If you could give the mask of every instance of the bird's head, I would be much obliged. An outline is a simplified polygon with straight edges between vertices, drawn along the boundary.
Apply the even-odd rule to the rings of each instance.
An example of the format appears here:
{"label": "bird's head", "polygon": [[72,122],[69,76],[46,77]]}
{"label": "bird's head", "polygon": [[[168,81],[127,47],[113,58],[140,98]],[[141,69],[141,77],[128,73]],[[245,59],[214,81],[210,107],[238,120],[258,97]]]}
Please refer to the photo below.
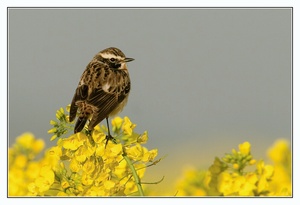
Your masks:
{"label": "bird's head", "polygon": [[126,63],[135,60],[132,58],[126,58],[125,54],[119,49],[114,47],[109,47],[111,48],[107,48],[99,52],[95,57],[96,58],[102,62],[108,65],[110,68],[118,70],[127,70],[127,68]]}

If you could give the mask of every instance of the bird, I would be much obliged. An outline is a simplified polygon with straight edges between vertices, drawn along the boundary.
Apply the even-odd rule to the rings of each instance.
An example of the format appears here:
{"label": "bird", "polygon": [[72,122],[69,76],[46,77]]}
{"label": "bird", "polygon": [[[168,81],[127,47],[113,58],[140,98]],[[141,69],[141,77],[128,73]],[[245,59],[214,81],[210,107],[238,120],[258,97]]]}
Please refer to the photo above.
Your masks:
{"label": "bird", "polygon": [[127,67],[127,63],[134,60],[133,58],[127,58],[121,50],[115,47],[109,47],[97,53],[88,64],[81,77],[72,100],[70,108],[69,122],[73,122],[78,114],[78,118],[75,124],[74,131],[75,134],[82,131],[88,120],[88,131],[91,132],[97,124],[106,119],[108,134],[106,137],[106,146],[109,139],[113,139],[110,133],[109,127],[108,118],[121,112],[127,103],[131,87],[131,83]]}

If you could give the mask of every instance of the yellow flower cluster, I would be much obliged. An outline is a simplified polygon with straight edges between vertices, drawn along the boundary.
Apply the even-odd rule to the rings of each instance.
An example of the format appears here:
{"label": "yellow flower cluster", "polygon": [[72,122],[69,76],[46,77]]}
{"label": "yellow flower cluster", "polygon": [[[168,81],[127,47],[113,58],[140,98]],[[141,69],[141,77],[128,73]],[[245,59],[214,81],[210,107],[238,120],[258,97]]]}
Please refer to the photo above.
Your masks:
{"label": "yellow flower cluster", "polygon": [[278,196],[291,196],[292,190],[291,182],[292,178],[291,157],[291,150],[289,146],[289,143],[285,140],[277,140],[272,147],[268,150],[268,154],[269,158],[273,161],[274,173],[274,174],[270,183],[270,188],[271,194]]}
{"label": "yellow flower cluster", "polygon": [[[245,142],[239,145],[239,150],[232,149],[232,153],[226,155],[221,159],[216,157],[213,164],[210,166],[208,171],[190,170],[187,171],[183,180],[179,181],[177,187],[179,196],[291,196],[291,151],[287,142],[283,140],[278,140],[268,152],[271,159],[274,163],[274,165],[266,165],[263,160],[256,161],[251,154],[251,146],[249,142]],[[250,167],[255,165],[256,167],[254,171],[245,171],[250,169]]]}
{"label": "yellow flower cluster", "polygon": [[209,192],[209,180],[207,171],[199,171],[193,168],[190,168],[186,170],[185,169],[184,178],[178,181],[177,186],[177,191],[176,196],[207,196]]}
{"label": "yellow flower cluster", "polygon": [[38,177],[40,172],[41,166],[41,161],[36,161],[36,157],[44,148],[44,141],[40,139],[35,139],[32,133],[25,133],[24,134],[16,138],[16,142],[13,146],[9,148],[8,153],[9,170],[8,181],[9,181],[8,188],[8,192],[9,196],[23,196],[28,195],[28,186],[30,182],[35,181]]}
{"label": "yellow flower cluster", "polygon": [[[33,135],[25,134],[19,137],[16,145],[10,149],[9,158],[10,163],[9,170],[9,196],[106,196],[118,196],[143,195],[143,186],[141,180],[147,167],[158,162],[153,160],[157,155],[157,149],[149,150],[141,145],[146,143],[148,139],[147,131],[142,134],[134,132],[136,125],[132,123],[128,117],[121,118],[117,117],[112,120],[112,126],[114,141],[109,141],[106,146],[106,136],[105,131],[108,128],[96,126],[93,132],[89,134],[82,132],[73,134],[66,138],[60,137],[67,132],[65,128],[70,125],[64,120],[69,118],[64,115],[63,109],[60,109],[57,114],[58,122],[53,121],[49,122],[55,127],[48,132],[57,135],[51,139],[58,137],[57,132],[59,130],[60,134],[56,145],[47,150],[41,160],[37,160],[34,158],[42,149],[42,147],[36,147],[43,141],[34,139]],[[22,154],[24,149],[29,150],[27,155]],[[29,145],[28,136],[30,136],[32,143]]]}
{"label": "yellow flower cluster", "polygon": [[[72,129],[72,124],[74,124],[74,122],[72,123],[69,122],[69,115],[66,115],[64,110],[65,109],[61,108],[56,112],[56,119],[59,121],[50,120],[50,124],[54,127],[47,132],[50,134],[55,134],[51,137],[50,141],[52,141],[68,133],[68,131]],[[69,104],[66,108],[66,112],[70,112],[70,106]]]}

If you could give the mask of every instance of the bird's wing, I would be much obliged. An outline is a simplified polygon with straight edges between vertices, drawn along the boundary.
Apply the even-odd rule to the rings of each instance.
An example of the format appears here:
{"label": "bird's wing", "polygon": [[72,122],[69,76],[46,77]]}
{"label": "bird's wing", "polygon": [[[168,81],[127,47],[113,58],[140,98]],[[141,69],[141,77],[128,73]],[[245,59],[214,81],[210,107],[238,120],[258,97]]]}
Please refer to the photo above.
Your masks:
{"label": "bird's wing", "polygon": [[84,84],[82,85],[77,87],[77,88],[74,95],[71,103],[70,112],[70,117],[69,121],[71,122],[75,119],[78,107],[76,104],[77,101],[83,101],[87,98],[88,94],[88,86]]}
{"label": "bird's wing", "polygon": [[116,93],[110,93],[106,91],[105,91],[101,88],[97,88],[93,90],[92,90],[91,94],[87,97],[86,103],[90,105],[96,109],[94,113],[93,112],[93,117],[89,124],[89,128],[90,130],[96,126],[98,124],[105,118],[118,106],[119,102],[118,98],[119,98],[118,94]]}

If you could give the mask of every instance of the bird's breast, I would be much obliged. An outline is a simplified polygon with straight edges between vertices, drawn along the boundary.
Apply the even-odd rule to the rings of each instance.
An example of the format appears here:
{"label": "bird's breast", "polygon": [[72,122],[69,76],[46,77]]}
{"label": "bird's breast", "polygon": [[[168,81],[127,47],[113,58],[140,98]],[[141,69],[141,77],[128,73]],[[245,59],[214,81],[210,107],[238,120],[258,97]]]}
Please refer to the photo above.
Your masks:
{"label": "bird's breast", "polygon": [[126,105],[128,101],[128,94],[120,104],[119,102],[119,104],[109,115],[109,117],[115,116],[116,115],[123,110],[123,109]]}

